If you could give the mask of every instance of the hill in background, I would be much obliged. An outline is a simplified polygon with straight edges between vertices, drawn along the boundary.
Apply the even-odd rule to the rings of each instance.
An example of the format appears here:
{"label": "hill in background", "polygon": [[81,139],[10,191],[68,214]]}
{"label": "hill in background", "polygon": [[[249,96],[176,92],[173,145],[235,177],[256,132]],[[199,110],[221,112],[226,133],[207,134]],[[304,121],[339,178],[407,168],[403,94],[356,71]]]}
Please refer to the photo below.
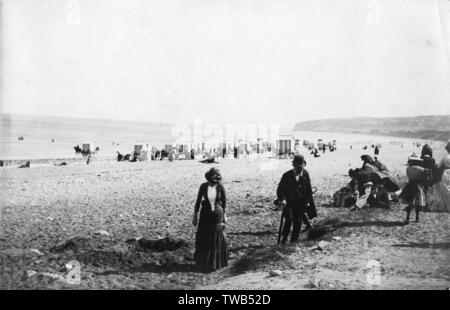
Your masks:
{"label": "hill in background", "polygon": [[305,121],[297,123],[294,127],[293,131],[316,131],[331,132],[358,133],[413,138],[440,140],[445,141],[450,139],[450,115],[438,115],[436,116],[398,117],[396,118],[379,118],[363,117],[340,119],[328,119]]}

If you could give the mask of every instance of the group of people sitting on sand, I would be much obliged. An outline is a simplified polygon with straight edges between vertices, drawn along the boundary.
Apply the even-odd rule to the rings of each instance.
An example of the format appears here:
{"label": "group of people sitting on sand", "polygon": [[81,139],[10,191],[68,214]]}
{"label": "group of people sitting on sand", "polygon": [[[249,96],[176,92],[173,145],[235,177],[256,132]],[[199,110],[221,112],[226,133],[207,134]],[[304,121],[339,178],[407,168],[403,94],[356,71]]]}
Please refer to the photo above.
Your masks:
{"label": "group of people sitting on sand", "polygon": [[336,147],[335,143],[331,143],[325,144],[326,143],[321,143],[316,147],[314,147],[313,144],[309,144],[305,145],[308,149],[310,153],[311,156],[312,154],[315,158],[320,157],[319,151],[322,151],[323,155],[325,153],[327,149],[331,152],[337,151],[337,147]]}
{"label": "group of people sitting on sand", "polygon": [[387,167],[376,158],[369,155],[362,155],[361,158],[363,164],[361,168],[351,169],[347,172],[351,180],[347,185],[333,194],[333,204],[338,207],[348,207],[351,211],[360,210],[365,207],[374,207],[389,208],[390,204],[390,192],[397,192],[400,188],[397,181],[390,173]]}
{"label": "group of people sitting on sand", "polygon": [[[169,158],[169,161],[173,161],[175,157],[174,152],[172,151],[167,151],[164,149],[160,150],[155,150],[151,155],[151,160],[158,160],[156,159],[162,160],[165,158]],[[140,154],[136,152],[132,152],[131,154],[126,154],[124,155],[117,151],[117,161],[122,161],[137,162],[139,159]]]}
{"label": "group of people sitting on sand", "polygon": [[[170,161],[179,160],[184,160],[189,159],[194,160],[198,154],[192,149],[188,152],[184,152],[176,150],[177,149],[172,149],[168,151],[164,149],[160,150],[157,149],[152,152],[151,156],[151,160],[162,160],[166,158]],[[215,160],[216,156],[216,149],[206,152],[202,153],[204,154],[200,154],[203,159],[199,162],[206,163],[219,163]],[[227,153],[225,149],[223,149],[223,158],[225,158]],[[235,158],[237,158],[237,150],[235,153]]]}
{"label": "group of people sitting on sand", "polygon": [[134,152],[131,154],[126,154],[124,155],[117,151],[117,156],[116,158],[118,162],[123,161],[136,162],[137,160],[137,154],[138,153]]}
{"label": "group of people sitting on sand", "polygon": [[19,166],[18,168],[30,168],[30,161],[27,161],[26,163]]}
{"label": "group of people sitting on sand", "polygon": [[[167,149],[154,149],[151,153],[151,160],[162,160],[166,158],[170,161],[177,160],[185,160],[189,159],[193,160],[199,157],[203,163],[203,161],[207,162],[212,160],[214,158],[225,158],[232,157],[236,159],[241,158],[248,158],[252,153],[261,154],[264,152],[271,152],[272,150],[271,146],[262,149],[258,146],[253,149],[234,146],[226,148],[225,147],[211,148],[200,151],[194,149],[186,150],[181,147],[179,149],[175,148]],[[291,158],[294,156],[294,152],[279,152],[279,158]]]}
{"label": "group of people sitting on sand", "polygon": [[412,153],[408,159],[406,172],[409,181],[401,191],[396,179],[390,173],[387,167],[375,157],[368,155],[360,156],[363,163],[362,168],[350,169],[348,173],[351,179],[347,185],[333,194],[333,206],[350,208],[350,210],[360,210],[367,207],[389,208],[392,202],[401,199],[409,205],[404,209],[407,213],[405,224],[409,224],[410,213],[413,208],[416,213],[416,222],[419,221],[419,216],[420,210],[450,211],[450,141],[446,144],[447,155],[437,164],[436,164],[431,147],[427,144],[424,145],[420,157]]}
{"label": "group of people sitting on sand", "polygon": [[[187,157],[185,153],[180,153],[174,150],[170,150],[168,151],[164,149],[160,150],[156,149],[150,155],[151,160],[162,160],[166,158],[170,161],[188,159],[195,159],[195,153],[192,149]],[[124,161],[135,162],[139,161],[140,154],[136,152],[129,154],[123,154],[118,151],[116,153],[116,158],[118,162]],[[209,153],[205,153],[202,160],[199,161],[202,163],[218,163],[213,156]]]}
{"label": "group of people sitting on sand", "polygon": [[176,160],[180,160],[189,159],[187,158],[193,159],[195,158],[195,154],[194,150],[191,150],[191,151],[187,153],[173,149],[168,150],[164,149],[158,150],[160,149],[154,149],[151,153],[151,160],[162,160],[166,158],[170,161]]}

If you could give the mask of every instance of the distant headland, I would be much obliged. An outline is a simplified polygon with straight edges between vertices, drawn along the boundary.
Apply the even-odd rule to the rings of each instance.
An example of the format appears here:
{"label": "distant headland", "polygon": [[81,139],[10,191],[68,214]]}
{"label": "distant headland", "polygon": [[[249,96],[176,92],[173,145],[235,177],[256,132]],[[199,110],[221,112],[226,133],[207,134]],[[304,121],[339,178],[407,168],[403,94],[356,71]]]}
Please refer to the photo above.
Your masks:
{"label": "distant headland", "polygon": [[399,117],[384,117],[380,118],[370,117],[362,117],[335,119],[323,119],[298,122],[293,129],[295,131],[316,131],[331,132],[354,133],[377,135],[433,140],[446,141],[450,139],[450,115],[433,115],[431,116]]}

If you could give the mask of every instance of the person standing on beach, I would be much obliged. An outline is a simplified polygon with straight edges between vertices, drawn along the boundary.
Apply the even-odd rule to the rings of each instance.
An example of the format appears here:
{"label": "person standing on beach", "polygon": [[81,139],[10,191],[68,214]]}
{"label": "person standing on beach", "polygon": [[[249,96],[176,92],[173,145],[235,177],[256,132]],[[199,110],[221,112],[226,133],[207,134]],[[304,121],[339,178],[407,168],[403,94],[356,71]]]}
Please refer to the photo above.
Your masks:
{"label": "person standing on beach", "polygon": [[450,212],[450,139],[445,148],[447,153],[436,166],[431,151],[423,155],[424,151],[422,151],[424,166],[427,170],[432,172],[428,175],[429,180],[426,192],[426,200],[428,209],[435,211],[443,211]]}
{"label": "person standing on beach", "polygon": [[406,208],[406,218],[404,224],[409,224],[409,220],[412,209],[415,209],[416,217],[416,222],[420,221],[419,220],[420,209],[426,206],[425,184],[426,180],[423,165],[423,160],[415,156],[411,155],[408,159],[407,165],[408,165],[406,172],[408,177],[408,182],[401,192],[399,196],[409,204]]}
{"label": "person standing on beach", "polygon": [[[194,226],[198,226],[196,235],[194,260],[197,268],[201,271],[208,272],[216,270],[221,268],[227,266],[229,255],[226,237],[224,231],[226,220],[226,199],[225,190],[221,182],[221,175],[218,169],[213,167],[205,175],[207,181],[200,186],[195,206],[195,210],[192,222]],[[200,210],[200,218],[197,217]]]}
{"label": "person standing on beach", "polygon": [[307,212],[307,208],[313,205],[312,189],[309,174],[304,168],[305,162],[303,155],[295,155],[292,164],[294,168],[284,173],[277,188],[277,197],[283,209],[283,215],[285,219],[285,223],[282,229],[282,237],[281,244],[285,244],[288,238],[292,224],[293,228],[291,236],[291,242],[293,243],[297,242],[303,221],[309,229],[311,226],[305,214]]}

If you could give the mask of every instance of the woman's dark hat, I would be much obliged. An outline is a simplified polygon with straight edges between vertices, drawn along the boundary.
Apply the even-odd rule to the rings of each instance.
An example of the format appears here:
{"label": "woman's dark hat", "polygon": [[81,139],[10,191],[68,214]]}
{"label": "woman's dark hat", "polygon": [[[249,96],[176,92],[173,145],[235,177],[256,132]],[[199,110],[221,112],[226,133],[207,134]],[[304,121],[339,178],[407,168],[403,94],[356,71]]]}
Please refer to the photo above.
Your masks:
{"label": "woman's dark hat", "polygon": [[429,155],[429,157],[432,157],[433,152],[431,147],[427,144],[425,144],[422,149],[421,154],[421,158],[423,158],[427,155]]}
{"label": "woman's dark hat", "polygon": [[305,161],[303,156],[301,155],[295,155],[292,162],[295,166],[295,164],[299,164],[303,165],[302,164],[306,165],[306,161]]}
{"label": "woman's dark hat", "polygon": [[364,154],[366,155],[363,155],[360,157],[362,161],[369,162],[369,163],[374,161],[374,160],[370,155]]}
{"label": "woman's dark hat", "polygon": [[209,171],[205,173],[205,177],[208,181],[212,181],[215,180],[220,181],[222,177],[221,176],[220,172],[218,168],[212,167]]}

